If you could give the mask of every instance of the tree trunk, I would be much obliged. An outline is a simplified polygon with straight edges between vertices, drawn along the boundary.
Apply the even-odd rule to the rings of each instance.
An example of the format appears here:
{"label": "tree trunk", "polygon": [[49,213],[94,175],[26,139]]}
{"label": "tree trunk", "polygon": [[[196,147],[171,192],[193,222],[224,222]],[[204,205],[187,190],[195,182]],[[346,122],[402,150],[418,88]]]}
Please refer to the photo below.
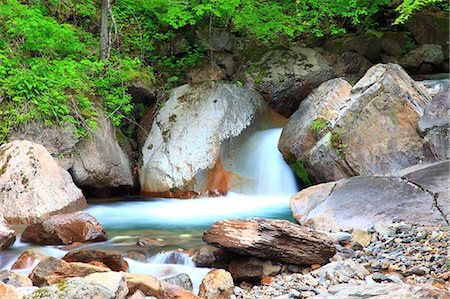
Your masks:
{"label": "tree trunk", "polygon": [[102,59],[109,58],[110,54],[109,34],[108,23],[109,16],[108,15],[109,12],[110,0],[102,0],[101,15],[100,41],[100,59]]}

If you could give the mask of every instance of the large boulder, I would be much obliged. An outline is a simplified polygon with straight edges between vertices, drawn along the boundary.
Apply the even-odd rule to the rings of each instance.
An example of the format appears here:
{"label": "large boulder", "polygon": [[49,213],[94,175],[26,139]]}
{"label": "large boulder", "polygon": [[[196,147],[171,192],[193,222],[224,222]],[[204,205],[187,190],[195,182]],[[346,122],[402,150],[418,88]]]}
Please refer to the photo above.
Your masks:
{"label": "large boulder", "polygon": [[344,51],[350,51],[355,52],[363,56],[373,62],[378,62],[376,61],[380,58],[380,54],[382,49],[381,40],[377,36],[371,34],[367,34],[363,35],[358,35],[349,37],[344,41],[343,46]]}
{"label": "large boulder", "polygon": [[127,262],[120,253],[101,250],[92,250],[86,249],[88,250],[81,250],[67,253],[62,259],[67,262],[81,262],[86,263],[95,262],[99,262],[105,265],[114,271],[120,271],[127,272],[129,267]]}
{"label": "large boulder", "polygon": [[422,167],[401,171],[398,176],[380,177],[372,176],[358,177],[312,186],[297,193],[291,200],[291,210],[296,221],[303,225],[312,225],[319,229],[337,231],[350,228],[367,229],[373,226],[387,226],[393,222],[404,221],[415,224],[434,225],[449,225],[450,201],[446,188],[449,177],[449,160]]}
{"label": "large boulder", "polygon": [[309,93],[312,90],[323,82],[334,77],[335,75],[333,70],[322,55],[314,49],[295,47],[289,49],[278,49],[270,50],[262,55],[249,61],[244,68],[243,78],[245,82],[257,90],[272,108],[284,116],[288,117],[294,113],[301,102]]}
{"label": "large boulder", "polygon": [[106,241],[107,239],[106,233],[100,223],[96,219],[96,218],[85,212],[79,212],[77,213],[56,215],[51,216],[40,222],[27,226],[21,237],[22,242],[44,245],[57,245],[70,244],[74,242],[97,242]]}
{"label": "large boulder", "polygon": [[325,234],[293,223],[285,220],[275,220],[260,218],[252,218],[248,220],[232,220],[218,221],[206,231],[203,236],[203,240],[207,243],[227,250],[238,254],[254,256],[271,260],[276,260],[293,264],[325,264],[335,254],[336,250],[331,239]]}
{"label": "large boulder", "polygon": [[[301,168],[314,182],[325,182],[358,175],[388,174],[416,164],[423,159],[425,141],[417,131],[417,124],[431,98],[426,89],[412,80],[400,66],[393,64],[378,64],[370,69],[362,79],[354,86],[349,94],[345,83],[337,81],[322,86],[300,105],[299,111],[290,118],[283,131],[279,144],[279,148],[288,163]],[[315,137],[305,138],[305,130]],[[306,124],[301,123],[306,119],[304,115],[308,115]]]}
{"label": "large boulder", "polygon": [[31,223],[37,221],[39,218],[63,212],[74,212],[86,208],[87,204],[81,190],[76,187],[67,171],[59,167],[57,163],[42,145],[23,140],[23,141],[16,140],[0,147],[0,207],[6,222],[15,224],[22,223]]}
{"label": "large boulder", "polygon": [[84,186],[96,188],[109,188],[123,186],[133,186],[134,182],[133,173],[133,165],[128,156],[119,144],[117,137],[119,133],[108,118],[101,114],[97,119],[97,128],[92,133],[92,138],[86,137],[79,141],[74,149],[74,160],[73,165],[70,171],[75,182],[79,186]]}
{"label": "large boulder", "polygon": [[107,272],[112,270],[107,268],[88,264],[84,263],[69,263],[59,259],[52,257],[48,257],[39,262],[39,263],[33,270],[28,277],[32,280],[34,286],[42,286],[49,285],[57,283],[66,278],[77,277],[84,277],[93,273],[102,272]]}
{"label": "large boulder", "polygon": [[399,60],[399,64],[404,68],[409,71],[413,73],[419,72],[420,73],[429,73],[433,72],[433,69],[438,69],[439,65],[444,61],[444,53],[441,45],[431,44],[424,44],[413,50],[409,52]]}
{"label": "large boulder", "polygon": [[142,150],[143,162],[140,172],[141,190],[143,194],[166,196],[196,195],[215,191],[226,192],[226,175],[221,167],[220,158],[221,142],[238,135],[254,121],[263,104],[259,95],[254,91],[231,84],[216,82],[206,82],[201,84],[185,85],[174,89],[170,98],[159,111]]}
{"label": "large boulder", "polygon": [[449,129],[450,121],[449,117],[450,107],[448,102],[450,95],[450,80],[430,80],[420,82],[421,85],[425,87],[432,96],[432,101],[426,107],[423,115],[418,123],[418,129],[426,142],[426,147],[429,151],[428,155],[431,157],[438,157],[438,159],[450,159],[450,142]]}
{"label": "large boulder", "polygon": [[404,52],[408,44],[408,37],[406,32],[384,32],[382,36],[381,37],[381,45],[384,53],[394,57],[400,57]]}
{"label": "large boulder", "polygon": [[409,31],[413,34],[414,38],[418,43],[423,44],[439,44],[443,46],[448,45],[449,35],[449,27],[448,25],[449,13],[445,11],[437,12],[424,11],[424,12],[415,13],[407,23],[407,27]]}
{"label": "large boulder", "polygon": [[9,247],[15,242],[16,238],[16,234],[14,230],[10,228],[8,224],[4,221],[3,215],[2,215],[0,211],[0,251]]}

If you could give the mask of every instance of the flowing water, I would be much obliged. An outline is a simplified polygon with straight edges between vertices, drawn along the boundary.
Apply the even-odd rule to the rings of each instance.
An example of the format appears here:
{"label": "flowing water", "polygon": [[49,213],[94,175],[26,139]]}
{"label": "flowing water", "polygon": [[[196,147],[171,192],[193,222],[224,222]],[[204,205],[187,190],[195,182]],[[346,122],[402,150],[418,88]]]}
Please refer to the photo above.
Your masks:
{"label": "flowing water", "polygon": [[[132,273],[147,273],[161,278],[184,272],[190,276],[196,289],[209,269],[195,267],[188,253],[203,245],[201,237],[205,229],[218,220],[234,218],[262,217],[284,219],[290,219],[289,198],[298,191],[294,175],[284,161],[276,146],[282,129],[270,129],[253,133],[240,150],[236,159],[239,175],[246,178],[247,182],[254,182],[245,188],[232,188],[232,192],[223,197],[186,200],[133,197],[121,198],[112,202],[91,204],[87,211],[97,218],[108,233],[110,239],[106,242],[87,244],[75,249],[103,249],[121,252],[126,256]],[[38,247],[18,242],[10,249],[0,254],[0,269],[9,269],[20,253],[27,249],[34,249],[48,255],[62,257],[67,251],[54,246]],[[148,237],[161,243],[160,247],[144,248],[136,245],[137,237]],[[33,264],[30,268],[20,271],[24,273],[30,272]],[[23,227],[15,227],[19,232]]]}

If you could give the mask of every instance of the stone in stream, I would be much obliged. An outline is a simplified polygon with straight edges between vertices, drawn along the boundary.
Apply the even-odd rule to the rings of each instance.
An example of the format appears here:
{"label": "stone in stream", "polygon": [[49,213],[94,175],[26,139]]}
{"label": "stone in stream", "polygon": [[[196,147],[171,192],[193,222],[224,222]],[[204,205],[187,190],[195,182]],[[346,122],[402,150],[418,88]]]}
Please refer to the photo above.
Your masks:
{"label": "stone in stream", "polygon": [[[417,130],[417,126],[427,104],[431,102],[431,97],[426,88],[412,79],[398,64],[377,64],[368,70],[364,77],[349,91],[343,88],[344,84],[329,84],[320,87],[309,96],[300,106],[297,112],[290,118],[281,135],[279,146],[284,158],[294,169],[311,182],[325,182],[355,176],[388,174],[419,163],[425,156],[424,145],[428,143]],[[306,125],[302,124],[304,115],[308,115]],[[428,159],[436,161],[439,157],[431,155]]]}
{"label": "stone in stream", "polygon": [[62,259],[67,262],[75,262],[90,263],[95,261],[100,262],[105,265],[109,268],[114,271],[120,271],[127,272],[129,267],[127,262],[120,253],[116,252],[100,250],[81,250],[67,253]]}
{"label": "stone in stream", "polygon": [[199,248],[197,252],[196,251],[192,257],[192,261],[194,262],[197,267],[207,267],[212,268],[212,265],[215,260],[214,251],[218,249],[214,247],[206,245]]}
{"label": "stone in stream", "polygon": [[74,212],[86,208],[87,204],[81,190],[76,187],[71,178],[68,172],[59,166],[48,152],[42,145],[23,140],[17,140],[0,146],[0,209],[7,223],[11,224],[32,223],[43,217],[64,212]]}
{"label": "stone in stream", "polygon": [[373,226],[386,226],[398,221],[407,221],[414,224],[435,225],[448,225],[450,200],[445,192],[449,169],[450,161],[443,161],[422,167],[405,170],[400,173],[401,177],[378,177],[372,176],[358,177],[312,186],[297,193],[291,200],[291,209],[294,217],[301,225],[314,225],[317,229],[337,231],[350,228],[367,229]]}
{"label": "stone in stream", "polygon": [[88,264],[84,263],[69,263],[59,259],[52,257],[48,257],[39,262],[39,263],[32,271],[29,276],[33,283],[33,285],[42,286],[54,284],[66,278],[75,277],[83,277],[93,273],[100,272],[106,272],[111,271],[109,268],[101,267]]}
{"label": "stone in stream", "polygon": [[167,277],[163,279],[164,281],[178,286],[184,289],[192,292],[193,290],[193,284],[191,278],[185,273],[181,273],[171,276]]}
{"label": "stone in stream", "polygon": [[230,273],[222,269],[216,269],[209,272],[203,279],[200,285],[199,294],[200,297],[206,299],[229,299],[234,292],[234,284],[233,279]]}
{"label": "stone in stream", "polygon": [[59,283],[48,286],[42,287],[30,294],[23,297],[23,299],[33,299],[37,298],[44,299],[53,299],[57,298],[74,299],[80,298],[101,299],[115,299],[116,295],[113,291],[98,283],[93,281],[89,281],[83,278],[79,277],[74,278],[66,279],[59,281]]}
{"label": "stone in stream", "polygon": [[221,146],[224,141],[237,136],[254,121],[261,112],[264,103],[258,93],[253,90],[233,84],[218,82],[207,82],[199,84],[184,85],[174,89],[164,106],[159,110],[142,150],[143,162],[140,171],[140,177],[141,193],[148,195],[170,197],[192,197],[201,194],[208,194],[223,193],[228,191],[228,173],[223,169],[220,157]]}
{"label": "stone in stream", "polygon": [[326,234],[301,226],[285,220],[274,220],[262,218],[251,218],[247,220],[229,220],[219,221],[212,225],[203,235],[203,240],[208,244],[225,249],[238,254],[247,255],[294,264],[325,264],[336,252],[333,242]]}
{"label": "stone in stream", "polygon": [[55,215],[47,218],[40,222],[27,226],[21,237],[22,242],[44,245],[55,245],[70,244],[74,242],[99,242],[107,240],[107,236],[101,224],[91,215],[85,212],[79,212],[77,213]]}
{"label": "stone in stream", "polygon": [[32,281],[26,276],[22,274],[11,271],[5,270],[1,271],[0,272],[0,282],[15,287],[23,287],[32,286]]}
{"label": "stone in stream", "polygon": [[36,264],[47,256],[35,250],[24,250],[20,255],[11,267],[11,271],[12,270],[24,269],[32,267],[35,263]]}
{"label": "stone in stream", "polygon": [[11,229],[7,223],[5,221],[1,212],[0,213],[0,250],[2,250],[10,247],[14,243],[16,239],[16,235],[15,231]]}

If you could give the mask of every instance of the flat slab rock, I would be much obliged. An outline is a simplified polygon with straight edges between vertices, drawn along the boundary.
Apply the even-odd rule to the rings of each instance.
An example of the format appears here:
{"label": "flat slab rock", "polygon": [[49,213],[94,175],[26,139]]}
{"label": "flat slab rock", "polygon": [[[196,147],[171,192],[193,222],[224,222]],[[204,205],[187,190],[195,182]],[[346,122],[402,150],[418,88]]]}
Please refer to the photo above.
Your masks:
{"label": "flat slab rock", "polygon": [[101,224],[91,215],[85,212],[77,212],[79,213],[63,214],[51,216],[40,222],[27,226],[21,237],[22,242],[46,245],[59,245],[70,244],[74,242],[98,242],[107,240],[107,236]]}
{"label": "flat slab rock", "polygon": [[208,244],[225,249],[238,254],[247,255],[294,264],[325,264],[335,254],[336,250],[331,239],[323,233],[304,227],[295,224],[285,220],[274,220],[262,218],[253,218],[246,220],[232,220],[218,221],[204,233],[203,240]]}
{"label": "flat slab rock", "polygon": [[353,228],[364,229],[379,225],[385,226],[394,222],[405,221],[413,224],[434,225],[448,225],[450,202],[446,193],[442,192],[448,184],[449,161],[444,161],[405,173],[398,173],[402,176],[380,177],[375,176],[357,177],[313,186],[297,193],[291,200],[291,209],[297,222],[304,225],[313,225],[316,229],[329,230],[337,230]]}
{"label": "flat slab rock", "polygon": [[116,252],[100,250],[80,250],[78,251],[70,252],[65,255],[62,259],[67,262],[80,262],[84,263],[99,262],[105,265],[109,268],[114,271],[120,271],[127,272],[129,267],[127,262],[120,253]]}

